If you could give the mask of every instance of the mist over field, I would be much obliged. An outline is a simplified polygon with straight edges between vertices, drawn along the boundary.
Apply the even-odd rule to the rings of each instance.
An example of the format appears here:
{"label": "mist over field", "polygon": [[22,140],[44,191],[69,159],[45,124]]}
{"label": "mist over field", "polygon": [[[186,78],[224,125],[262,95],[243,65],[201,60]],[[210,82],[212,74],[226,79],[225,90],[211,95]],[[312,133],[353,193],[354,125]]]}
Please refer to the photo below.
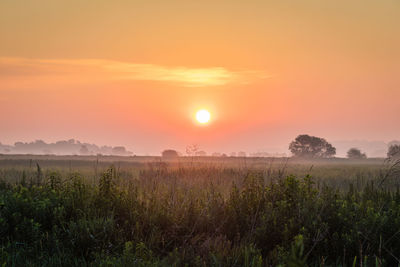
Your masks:
{"label": "mist over field", "polygon": [[45,266],[260,267],[352,266],[369,267],[400,266],[400,0],[284,0],[274,1],[252,0],[204,0],[200,1],[168,0],[127,1],[123,0],[0,0],[0,266]]}
{"label": "mist over field", "polygon": [[114,147],[110,146],[98,146],[94,144],[82,143],[77,140],[71,139],[66,141],[58,141],[54,143],[47,143],[41,140],[39,140],[32,142],[17,142],[13,145],[4,145],[0,143],[0,153],[11,154],[43,154],[66,155],[94,155],[99,154],[110,155],[129,156],[133,154],[132,152],[126,150],[126,148],[122,146],[118,146]]}
{"label": "mist over field", "polygon": [[[40,154],[67,155],[94,155],[98,154],[109,155],[129,156],[136,155],[150,155],[155,156],[160,155],[162,148],[160,152],[148,153],[137,153],[134,148],[130,152],[123,146],[116,146],[114,147],[105,145],[99,146],[95,144],[85,143],[78,140],[71,139],[64,141],[59,141],[52,143],[47,143],[44,141],[40,140],[29,142],[16,142],[12,145],[8,145],[0,143],[0,154]],[[400,141],[393,141],[386,143],[382,141],[363,141],[354,140],[350,141],[333,141],[332,143],[336,148],[336,157],[346,157],[346,153],[350,148],[355,147],[365,152],[368,157],[377,158],[382,158],[386,157],[388,147],[392,144],[400,143]],[[200,155],[215,156],[220,156],[225,153],[226,155],[235,156],[266,157],[285,157],[290,156],[290,153],[286,147],[276,148],[269,148],[259,149],[255,151],[225,151],[221,152],[209,151],[204,151]],[[181,156],[185,154],[184,149],[176,149],[181,152]]]}

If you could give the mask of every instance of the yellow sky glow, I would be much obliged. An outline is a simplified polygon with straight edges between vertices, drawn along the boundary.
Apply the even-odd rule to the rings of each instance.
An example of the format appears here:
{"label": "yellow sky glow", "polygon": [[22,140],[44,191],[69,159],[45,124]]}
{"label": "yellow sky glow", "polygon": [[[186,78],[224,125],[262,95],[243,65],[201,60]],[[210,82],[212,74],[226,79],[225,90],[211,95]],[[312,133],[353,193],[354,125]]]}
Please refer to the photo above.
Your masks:
{"label": "yellow sky glow", "polygon": [[27,74],[38,76],[46,75],[49,76],[61,74],[65,76],[71,75],[88,76],[92,75],[102,79],[107,78],[129,80],[160,81],[177,83],[183,86],[189,87],[220,86],[233,83],[250,83],[257,80],[269,78],[266,72],[250,70],[244,71],[234,71],[220,67],[199,68],[177,67],[171,67],[148,64],[140,64],[114,61],[95,59],[40,59],[16,58],[0,58],[0,69],[7,69],[10,78],[14,77],[23,76]]}
{"label": "yellow sky glow", "polygon": [[[73,138],[100,144],[123,145],[138,154],[157,153],[166,148],[173,148],[183,151],[187,144],[195,143],[208,152],[253,151],[287,152],[287,144],[297,135],[303,133],[324,137],[329,141],[340,140],[382,140],[386,142],[399,138],[400,91],[400,0],[348,0],[328,1],[310,0],[252,1],[212,0],[196,1],[170,0],[127,1],[35,0],[2,0],[0,4],[0,142],[9,143],[39,139],[50,141]],[[212,123],[200,128],[192,114],[204,107],[212,113]]]}

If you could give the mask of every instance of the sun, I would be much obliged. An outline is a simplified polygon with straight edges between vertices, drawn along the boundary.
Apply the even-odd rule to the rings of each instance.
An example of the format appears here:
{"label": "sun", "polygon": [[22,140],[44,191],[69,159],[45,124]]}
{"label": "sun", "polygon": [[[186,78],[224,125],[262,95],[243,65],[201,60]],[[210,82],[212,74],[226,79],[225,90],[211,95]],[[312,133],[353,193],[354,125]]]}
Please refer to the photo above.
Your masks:
{"label": "sun", "polygon": [[209,122],[210,118],[211,117],[209,112],[207,110],[203,109],[198,111],[197,110],[196,117],[197,121],[202,124],[204,124],[208,122]]}

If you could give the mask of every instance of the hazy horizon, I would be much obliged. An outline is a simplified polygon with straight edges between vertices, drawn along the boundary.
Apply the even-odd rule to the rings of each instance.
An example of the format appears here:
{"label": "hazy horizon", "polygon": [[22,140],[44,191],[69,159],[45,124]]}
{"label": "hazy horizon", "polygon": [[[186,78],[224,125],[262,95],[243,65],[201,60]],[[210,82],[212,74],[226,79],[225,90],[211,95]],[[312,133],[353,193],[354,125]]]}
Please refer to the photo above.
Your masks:
{"label": "hazy horizon", "polygon": [[[98,154],[126,156],[160,156],[162,151],[167,149],[171,149],[175,150],[183,156],[187,156],[186,149],[188,146],[197,145],[197,150],[206,152],[208,157],[214,154],[224,154],[230,156],[234,153],[244,152],[247,157],[279,157],[292,156],[288,147],[280,147],[259,149],[251,151],[247,150],[207,150],[197,144],[189,144],[184,147],[164,147],[157,151],[143,151],[137,150],[133,147],[122,144],[98,144],[88,141],[83,141],[72,138],[64,140],[57,140],[53,142],[49,142],[41,139],[28,141],[18,141],[8,144],[0,141],[0,154],[43,154],[66,155],[94,155]],[[350,148],[357,148],[366,153],[367,157],[376,158],[382,158],[386,157],[388,148],[390,142],[379,141],[353,140],[337,140],[331,142],[336,149],[336,157],[344,158]],[[87,152],[81,152],[82,145],[88,148]],[[113,151],[113,148],[123,148],[123,151]],[[398,140],[392,140],[391,142],[400,143]],[[67,143],[72,144],[71,146],[66,146]],[[43,141],[45,146],[41,147]],[[18,143],[19,147],[15,147]]]}
{"label": "hazy horizon", "polygon": [[[49,142],[73,139],[101,145],[124,146],[136,155],[159,154],[163,149],[170,148],[183,152],[187,145],[198,144],[202,151],[229,153],[234,151],[288,153],[288,144],[299,134],[308,134],[324,138],[337,147],[337,156],[344,156],[346,147],[358,146],[370,156],[383,155],[383,144],[400,139],[400,104],[400,29],[398,21],[400,2],[388,0],[378,1],[281,1],[277,2],[257,1],[206,1],[198,2],[176,1],[49,1],[17,1],[5,0],[0,3],[0,102],[0,143],[11,144],[17,141],[30,142],[38,140]],[[200,125],[195,119],[195,111],[206,108],[212,115],[208,125]]]}

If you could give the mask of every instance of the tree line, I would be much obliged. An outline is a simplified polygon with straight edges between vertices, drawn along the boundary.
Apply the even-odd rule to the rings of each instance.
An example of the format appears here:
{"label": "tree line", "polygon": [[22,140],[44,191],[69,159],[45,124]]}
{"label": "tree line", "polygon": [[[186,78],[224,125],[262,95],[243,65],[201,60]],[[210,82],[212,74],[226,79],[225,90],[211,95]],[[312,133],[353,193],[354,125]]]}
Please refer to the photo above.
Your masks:
{"label": "tree line", "polygon": [[[310,159],[315,158],[333,158],[336,154],[336,148],[330,143],[323,138],[312,136],[306,134],[302,134],[297,136],[289,145],[289,149],[293,157]],[[394,141],[389,144],[387,155],[388,158],[400,158],[400,143]],[[359,149],[352,147],[347,152],[347,158],[352,159],[363,159],[367,158],[367,155]],[[180,156],[176,150],[171,149],[167,149],[162,152],[162,157],[167,158],[175,158]],[[192,156],[206,156],[205,152],[198,153],[198,147],[190,146],[187,149],[187,155]],[[239,152],[237,155],[240,157],[245,157],[247,153],[243,152]],[[211,156],[221,156],[221,154],[215,154],[215,153]],[[236,156],[236,154],[231,154],[231,156]]]}

